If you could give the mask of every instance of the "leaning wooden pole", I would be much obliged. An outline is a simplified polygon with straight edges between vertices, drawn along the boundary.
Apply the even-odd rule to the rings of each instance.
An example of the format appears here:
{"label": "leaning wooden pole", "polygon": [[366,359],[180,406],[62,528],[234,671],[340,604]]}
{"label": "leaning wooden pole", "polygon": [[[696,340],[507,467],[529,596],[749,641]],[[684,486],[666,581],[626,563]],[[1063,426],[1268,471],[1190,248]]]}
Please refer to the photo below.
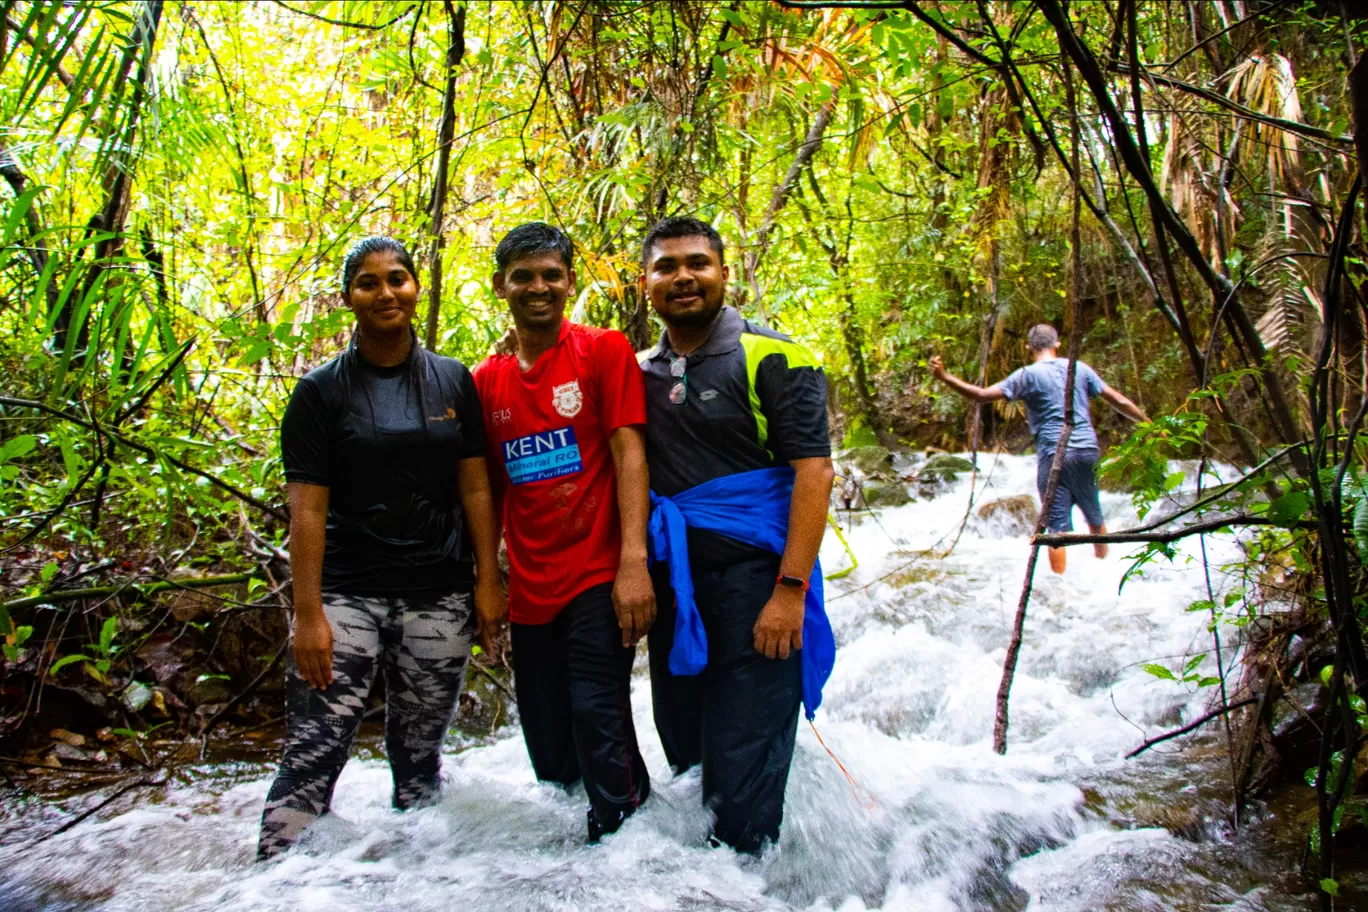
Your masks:
{"label": "leaning wooden pole", "polygon": [[1051,507],[1056,495],[1069,441],[1075,424],[1074,401],[1076,369],[1081,333],[1080,301],[1081,251],[1080,231],[1081,199],[1079,156],[1080,137],[1077,105],[1069,60],[1060,54],[1071,127],[1071,264],[1068,297],[1071,319],[1067,356],[1064,419],[1051,467],[1039,515],[1033,531],[1031,549],[997,695],[993,739],[995,753],[1006,754],[1009,723],[1009,697],[1022,644],[1026,614],[1032,591],[1034,575],[1041,546],[1035,538],[1045,531]]}
{"label": "leaning wooden pole", "polygon": [[454,9],[451,0],[444,0],[449,26],[449,39],[445,63],[445,78],[438,138],[436,171],[431,202],[430,221],[431,240],[429,252],[428,307],[425,330],[425,347],[435,352],[438,335],[442,288],[442,253],[444,246],[444,213],[448,187],[448,176],[451,147],[454,135],[455,112],[456,70],[464,54],[464,32],[466,9],[464,5]]}

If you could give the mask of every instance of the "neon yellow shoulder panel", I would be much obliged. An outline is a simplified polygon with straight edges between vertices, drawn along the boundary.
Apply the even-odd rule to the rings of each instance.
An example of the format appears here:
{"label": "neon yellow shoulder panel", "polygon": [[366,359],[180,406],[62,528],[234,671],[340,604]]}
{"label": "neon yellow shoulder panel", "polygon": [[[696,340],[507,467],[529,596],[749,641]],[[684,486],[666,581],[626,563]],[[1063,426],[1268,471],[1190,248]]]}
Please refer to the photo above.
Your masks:
{"label": "neon yellow shoulder panel", "polygon": [[818,363],[812,353],[805,347],[793,341],[758,334],[743,332],[739,338],[745,355],[750,404],[756,421],[759,444],[767,448],[768,421],[762,410],[756,380],[759,365],[768,356],[778,354],[784,357],[789,368],[806,367],[819,367]]}

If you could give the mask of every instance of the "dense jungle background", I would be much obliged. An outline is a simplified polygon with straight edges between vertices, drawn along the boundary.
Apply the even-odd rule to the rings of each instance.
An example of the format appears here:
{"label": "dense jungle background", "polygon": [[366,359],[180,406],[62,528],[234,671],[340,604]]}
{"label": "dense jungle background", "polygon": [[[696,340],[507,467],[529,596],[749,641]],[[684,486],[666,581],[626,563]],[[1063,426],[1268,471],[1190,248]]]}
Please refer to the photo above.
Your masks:
{"label": "dense jungle background", "polygon": [[[1226,725],[1232,807],[1288,780],[1316,790],[1303,867],[1330,909],[1341,863],[1364,846],[1368,499],[1365,495],[1368,307],[1360,172],[1368,76],[1358,62],[1368,31],[1357,5],[1334,0],[851,2],[540,0],[494,4],[428,0],[138,0],[4,1],[0,27],[0,639],[0,786],[66,774],[105,784],[198,755],[220,734],[252,731],[278,718],[289,587],[277,425],[296,377],[342,350],[351,322],[337,295],[340,258],[351,241],[374,232],[402,238],[420,261],[425,344],[473,365],[503,340],[511,324],[489,286],[493,245],[510,226],[537,218],[562,226],[580,245],[574,319],[622,329],[641,348],[660,331],[635,287],[640,237],[658,217],[689,213],[714,221],[728,242],[734,305],[811,346],[830,378],[833,433],[844,448],[1023,451],[1030,443],[1019,407],[972,409],[929,379],[926,358],[940,352],[953,373],[991,383],[1022,363],[1025,329],[1044,320],[1077,337],[1080,355],[1155,419],[1137,427],[1098,411],[1110,485],[1132,493],[1143,514],[1184,481],[1171,459],[1242,465],[1242,480],[1187,502],[1184,525],[1150,523],[1130,535],[1140,565],[1170,557],[1179,538],[1245,526],[1245,590],[1201,604],[1215,635],[1239,627],[1247,637],[1242,668],[1200,681]],[[505,684],[499,664],[486,657],[461,716],[489,727]],[[1275,732],[1281,695],[1301,689],[1306,724],[1293,737]]]}

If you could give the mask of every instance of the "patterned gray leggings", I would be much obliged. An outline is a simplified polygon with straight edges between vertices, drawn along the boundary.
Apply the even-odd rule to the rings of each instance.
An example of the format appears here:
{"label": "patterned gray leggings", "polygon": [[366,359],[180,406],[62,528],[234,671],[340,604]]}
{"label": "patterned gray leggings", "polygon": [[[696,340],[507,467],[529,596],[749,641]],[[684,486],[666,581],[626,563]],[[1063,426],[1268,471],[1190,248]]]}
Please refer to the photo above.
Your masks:
{"label": "patterned gray leggings", "polygon": [[434,801],[439,793],[440,747],[455,711],[470,650],[473,629],[472,596],[467,589],[436,598],[417,599],[365,597],[323,593],[323,609],[333,631],[332,684],[324,691],[313,690],[298,676],[292,657],[286,669],[287,731],[285,751],[278,774],[268,794],[262,819],[258,858],[269,858],[292,845],[307,826],[329,809],[335,783],[350,753],[377,668],[383,663],[386,680],[386,749],[394,778],[393,807],[402,810]]}

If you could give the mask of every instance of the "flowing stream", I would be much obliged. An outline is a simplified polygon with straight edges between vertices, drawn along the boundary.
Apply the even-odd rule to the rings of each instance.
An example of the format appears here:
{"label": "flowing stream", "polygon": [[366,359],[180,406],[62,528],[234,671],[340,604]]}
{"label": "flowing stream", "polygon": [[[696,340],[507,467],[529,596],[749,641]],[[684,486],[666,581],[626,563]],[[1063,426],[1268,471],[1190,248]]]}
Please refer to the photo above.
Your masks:
{"label": "flowing stream", "polygon": [[[0,808],[0,909],[10,910],[328,910],[759,910],[784,909],[867,910],[1300,910],[1312,907],[1287,870],[1296,863],[1277,809],[1256,806],[1238,832],[1223,817],[1229,779],[1219,722],[1185,748],[1172,741],[1129,761],[1122,758],[1133,747],[1206,711],[1213,694],[1159,679],[1139,667],[1146,661],[1177,667],[1211,647],[1206,615],[1186,611],[1207,589],[1195,540],[1172,564],[1152,565],[1118,592],[1126,547],[1099,561],[1087,546],[1071,548],[1067,575],[1055,578],[1041,560],[1012,698],[1009,753],[1002,758],[991,752],[994,700],[1028,552],[1024,535],[973,517],[952,555],[940,561],[917,553],[951,541],[966,509],[968,474],[935,499],[842,520],[860,567],[828,585],[828,606],[840,649],[816,730],[850,775],[846,776],[806,722],[801,723],[780,844],[759,860],[706,846],[708,823],[696,774],[671,780],[652,724],[644,655],[638,657],[634,695],[637,729],[653,779],[653,796],[623,830],[596,847],[583,845],[584,796],[536,784],[516,724],[476,744],[453,733],[441,805],[401,815],[389,810],[389,772],[382,758],[352,759],[340,778],[333,809],[300,848],[272,864],[253,864],[258,822],[272,767],[258,762],[206,763],[155,789],[131,792],[66,832],[42,838],[102,795],[79,796],[65,812],[32,798]],[[978,502],[1034,492],[1034,458],[981,455]],[[1216,590],[1232,586],[1218,568],[1239,553],[1229,536],[1207,538]],[[1135,524],[1128,496],[1103,494],[1110,528]],[[850,564],[837,537],[829,533],[822,553],[828,574]],[[1214,675],[1213,656],[1199,667]]]}

